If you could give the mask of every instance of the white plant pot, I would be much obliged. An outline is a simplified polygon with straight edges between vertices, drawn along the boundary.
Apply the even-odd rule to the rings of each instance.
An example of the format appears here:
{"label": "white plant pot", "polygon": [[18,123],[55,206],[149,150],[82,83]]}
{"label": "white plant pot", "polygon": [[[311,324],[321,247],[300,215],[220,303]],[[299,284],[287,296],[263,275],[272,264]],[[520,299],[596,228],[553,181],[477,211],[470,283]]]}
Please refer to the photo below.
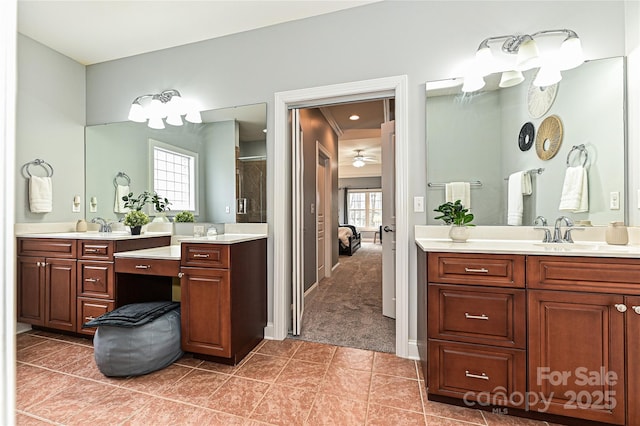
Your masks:
{"label": "white plant pot", "polygon": [[449,236],[453,242],[466,242],[469,237],[470,231],[469,227],[466,226],[452,225],[449,231]]}

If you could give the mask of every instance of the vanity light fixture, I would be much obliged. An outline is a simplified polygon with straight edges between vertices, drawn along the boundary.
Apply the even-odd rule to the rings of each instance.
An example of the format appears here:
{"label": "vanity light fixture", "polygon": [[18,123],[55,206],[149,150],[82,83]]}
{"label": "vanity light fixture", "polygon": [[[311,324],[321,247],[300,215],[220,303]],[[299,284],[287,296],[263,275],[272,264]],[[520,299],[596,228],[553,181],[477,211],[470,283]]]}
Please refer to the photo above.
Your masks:
{"label": "vanity light fixture", "polygon": [[159,94],[152,94],[142,95],[135,98],[131,106],[128,117],[129,120],[143,123],[148,121],[148,127],[155,129],[165,129],[165,123],[175,126],[180,126],[183,124],[182,115],[186,121],[193,123],[202,123],[200,112],[192,103],[184,99],[178,91],[174,89],[170,89],[164,91]]}
{"label": "vanity light fixture", "polygon": [[[560,71],[568,70],[581,65],[584,61],[580,39],[574,31],[566,29],[558,30],[544,30],[528,35],[510,35],[490,37],[481,42],[476,52],[475,59],[465,78],[462,92],[474,92],[485,86],[484,77],[492,73],[503,71],[499,87],[510,87],[518,84],[524,80],[522,72],[534,68],[541,67],[533,84],[540,87],[548,86],[556,83],[562,79]],[[566,37],[559,48],[553,51],[540,53],[535,38],[559,35]],[[507,54],[495,57],[490,44],[496,42],[502,42],[501,52]]]}

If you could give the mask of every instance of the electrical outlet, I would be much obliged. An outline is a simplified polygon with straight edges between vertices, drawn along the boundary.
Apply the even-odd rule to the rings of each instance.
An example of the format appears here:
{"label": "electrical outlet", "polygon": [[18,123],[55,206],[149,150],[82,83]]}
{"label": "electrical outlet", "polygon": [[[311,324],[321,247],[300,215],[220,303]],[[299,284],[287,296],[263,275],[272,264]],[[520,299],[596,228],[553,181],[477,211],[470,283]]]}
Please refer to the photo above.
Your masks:
{"label": "electrical outlet", "polygon": [[72,203],[72,212],[80,212],[80,204]]}
{"label": "electrical outlet", "polygon": [[420,196],[415,196],[414,199],[414,212],[419,213],[424,212],[424,197]]}
{"label": "electrical outlet", "polygon": [[610,192],[610,209],[613,210],[619,210],[620,208],[619,192],[617,191],[612,191],[614,192]]}
{"label": "electrical outlet", "polygon": [[225,212],[228,213],[230,213],[230,206],[226,206],[225,208]]}

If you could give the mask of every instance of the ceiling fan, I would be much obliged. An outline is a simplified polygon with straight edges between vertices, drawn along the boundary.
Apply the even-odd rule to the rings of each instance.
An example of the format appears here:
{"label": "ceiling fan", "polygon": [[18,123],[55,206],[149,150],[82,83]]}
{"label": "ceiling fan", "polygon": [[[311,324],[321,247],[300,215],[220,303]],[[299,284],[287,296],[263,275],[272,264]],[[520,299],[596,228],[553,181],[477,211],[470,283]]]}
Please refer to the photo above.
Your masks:
{"label": "ceiling fan", "polygon": [[366,162],[371,161],[371,162],[376,161],[375,159],[371,157],[367,157],[362,154],[362,150],[358,149],[360,150],[355,150],[356,154],[353,158],[352,165],[357,168],[363,167],[366,163]]}

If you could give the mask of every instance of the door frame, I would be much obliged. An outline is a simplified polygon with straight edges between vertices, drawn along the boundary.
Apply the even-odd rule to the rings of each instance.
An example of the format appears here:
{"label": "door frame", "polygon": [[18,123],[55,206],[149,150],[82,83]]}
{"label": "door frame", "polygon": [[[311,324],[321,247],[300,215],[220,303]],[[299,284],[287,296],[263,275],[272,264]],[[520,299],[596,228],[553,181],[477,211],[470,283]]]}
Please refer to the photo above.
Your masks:
{"label": "door frame", "polygon": [[[334,243],[333,236],[333,225],[331,208],[333,201],[331,182],[332,182],[332,170],[333,160],[331,154],[323,145],[316,141],[316,174],[316,191],[318,186],[317,175],[317,168],[321,158],[326,159],[324,178],[325,182],[325,191],[323,203],[325,219],[325,243],[324,251],[325,275],[322,277],[318,276],[318,271],[316,267],[316,286],[324,277],[330,277],[333,265],[332,260],[332,248]],[[316,227],[317,223],[318,209],[316,208]],[[316,243],[316,258],[318,248]],[[316,200],[316,207],[318,204]]]}
{"label": "door frame", "polygon": [[274,197],[273,224],[274,253],[273,296],[273,328],[270,334],[276,339],[286,339],[289,325],[292,278],[291,227],[291,152],[289,128],[289,109],[330,104],[338,102],[374,99],[385,97],[395,97],[396,143],[396,192],[395,196],[396,212],[396,270],[395,274],[396,288],[396,355],[409,358],[409,229],[408,190],[409,179],[408,168],[408,79],[406,75],[401,75],[376,79],[337,84],[275,93],[274,106],[274,156],[273,169],[274,188],[284,188],[282,196]]}

